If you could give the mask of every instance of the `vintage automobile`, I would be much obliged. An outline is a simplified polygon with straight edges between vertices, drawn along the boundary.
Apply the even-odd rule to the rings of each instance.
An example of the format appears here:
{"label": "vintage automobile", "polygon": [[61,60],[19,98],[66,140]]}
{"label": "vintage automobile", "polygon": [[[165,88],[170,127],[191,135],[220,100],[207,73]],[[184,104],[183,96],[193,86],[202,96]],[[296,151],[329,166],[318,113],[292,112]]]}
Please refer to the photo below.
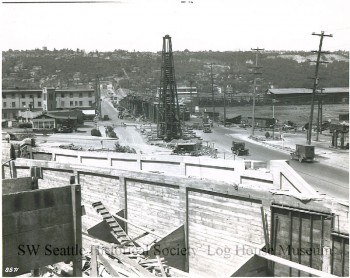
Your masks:
{"label": "vintage automobile", "polygon": [[291,153],[291,159],[295,159],[300,161],[299,162],[307,161],[311,162],[314,161],[315,155],[315,148],[314,146],[306,145],[296,144],[296,149],[295,151]]}
{"label": "vintage automobile", "polygon": [[232,145],[231,149],[233,154],[235,154],[239,156],[243,155],[247,155],[249,154],[249,150],[247,149],[245,149],[245,143],[243,142],[232,141]]}

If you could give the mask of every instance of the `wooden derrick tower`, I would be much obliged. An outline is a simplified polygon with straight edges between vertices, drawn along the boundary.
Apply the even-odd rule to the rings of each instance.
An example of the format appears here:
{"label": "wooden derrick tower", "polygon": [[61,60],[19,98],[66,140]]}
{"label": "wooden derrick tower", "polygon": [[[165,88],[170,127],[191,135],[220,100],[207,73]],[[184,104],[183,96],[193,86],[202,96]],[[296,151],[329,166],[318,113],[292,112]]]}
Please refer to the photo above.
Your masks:
{"label": "wooden derrick tower", "polygon": [[169,141],[180,138],[182,133],[181,131],[180,114],[178,101],[177,90],[175,79],[175,73],[172,49],[171,37],[167,34],[163,39],[162,59],[161,70],[161,77],[159,97],[158,122],[157,129],[158,137],[164,139],[165,141]]}

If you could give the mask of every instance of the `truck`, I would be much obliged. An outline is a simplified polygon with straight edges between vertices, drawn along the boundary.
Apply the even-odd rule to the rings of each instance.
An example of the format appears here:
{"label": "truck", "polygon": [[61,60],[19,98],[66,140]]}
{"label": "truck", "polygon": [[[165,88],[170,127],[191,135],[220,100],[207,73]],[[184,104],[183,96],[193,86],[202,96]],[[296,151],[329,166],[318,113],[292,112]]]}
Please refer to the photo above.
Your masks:
{"label": "truck", "polygon": [[295,151],[291,153],[291,159],[294,159],[299,160],[300,163],[304,161],[306,161],[310,162],[314,161],[315,153],[315,147],[313,146],[306,145],[296,144],[296,149]]}
{"label": "truck", "polygon": [[245,148],[245,143],[243,142],[236,141],[232,141],[232,145],[231,149],[233,154],[235,154],[239,156],[243,155],[247,155],[249,154],[249,150]]}
{"label": "truck", "polygon": [[211,132],[211,128],[210,124],[203,124],[203,132],[206,133],[211,133],[212,131]]}

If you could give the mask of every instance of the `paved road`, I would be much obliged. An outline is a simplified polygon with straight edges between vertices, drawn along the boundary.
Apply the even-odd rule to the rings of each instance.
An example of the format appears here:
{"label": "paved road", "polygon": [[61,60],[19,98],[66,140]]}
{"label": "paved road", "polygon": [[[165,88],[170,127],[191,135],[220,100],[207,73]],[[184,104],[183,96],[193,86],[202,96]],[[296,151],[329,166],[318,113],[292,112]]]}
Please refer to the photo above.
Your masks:
{"label": "paved road", "polygon": [[[246,142],[246,146],[249,150],[249,156],[244,157],[247,159],[261,160],[265,161],[270,160],[288,160],[291,166],[312,186],[321,193],[324,193],[330,196],[346,200],[349,198],[349,172],[345,170],[322,164],[318,162],[308,163],[300,163],[295,160],[291,160],[289,155],[276,150],[269,149],[263,146],[248,142]],[[213,133],[204,133],[200,131],[198,133],[204,139],[215,143],[215,145],[219,152],[231,153],[231,146],[234,135],[239,134],[238,131],[232,131],[222,127],[215,127]]]}
{"label": "paved road", "polygon": [[[250,155],[245,157],[246,159],[250,159],[266,161],[271,160],[288,160],[291,166],[311,185],[318,191],[327,195],[345,200],[348,200],[349,196],[349,172],[345,170],[322,164],[318,162],[308,163],[300,163],[295,160],[290,160],[290,155],[279,151],[267,148],[263,146],[248,142],[246,142],[246,146],[249,150]],[[240,133],[221,127],[215,127],[213,133],[204,133],[198,130],[198,134],[206,141],[214,142],[215,146],[220,153],[225,152],[227,157],[232,157],[231,146],[234,135]],[[108,114],[111,120],[115,123],[119,123],[121,120],[117,118],[117,115],[115,111],[106,100],[103,100],[102,105],[103,114]],[[236,159],[242,159],[237,157]]]}

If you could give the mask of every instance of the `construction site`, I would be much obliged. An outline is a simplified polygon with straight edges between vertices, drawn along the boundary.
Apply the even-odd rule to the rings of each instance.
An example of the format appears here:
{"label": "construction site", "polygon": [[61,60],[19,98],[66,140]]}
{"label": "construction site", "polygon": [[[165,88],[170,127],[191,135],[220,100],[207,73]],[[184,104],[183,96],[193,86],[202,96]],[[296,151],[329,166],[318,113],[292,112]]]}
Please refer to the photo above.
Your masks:
{"label": "construction site", "polygon": [[[349,201],[324,194],[310,185],[285,159],[271,160],[249,159],[249,152],[243,143],[232,142],[232,159],[217,157],[215,147],[203,148],[205,144],[198,134],[211,133],[215,115],[203,124],[203,131],[188,130],[181,118],[181,108],[178,100],[171,37],[167,35],[163,39],[159,103],[149,103],[148,114],[153,114],[153,123],[149,125],[126,124],[120,121],[112,127],[119,138],[107,140],[103,135],[95,139],[81,135],[62,134],[54,139],[61,143],[54,144],[46,137],[36,144],[29,139],[23,141],[19,152],[9,136],[2,143],[2,170],[3,276],[31,276],[54,277],[58,276],[91,277],[214,277],[218,276],[227,277],[349,277]],[[117,141],[136,149],[124,153],[109,151]],[[97,117],[102,116],[100,94],[98,93]],[[103,145],[98,152],[88,147],[93,142]],[[135,138],[148,138],[147,143],[137,146],[138,142]],[[108,132],[99,119],[95,120],[103,132]],[[174,152],[163,148],[168,144],[173,144]],[[301,162],[309,157],[296,157]]]}

